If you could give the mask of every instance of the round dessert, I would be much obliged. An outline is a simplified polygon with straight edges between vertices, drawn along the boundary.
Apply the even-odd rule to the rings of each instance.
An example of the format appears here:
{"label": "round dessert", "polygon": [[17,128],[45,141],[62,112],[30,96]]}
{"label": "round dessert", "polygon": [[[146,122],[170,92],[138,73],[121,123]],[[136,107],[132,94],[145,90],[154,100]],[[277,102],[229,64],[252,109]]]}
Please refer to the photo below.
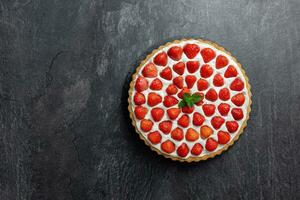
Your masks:
{"label": "round dessert", "polygon": [[251,101],[251,94],[247,76],[239,63],[232,55],[223,48],[216,44],[209,41],[190,39],[184,39],[179,41],[177,40],[160,47],[147,56],[137,69],[130,85],[128,102],[130,115],[132,122],[141,138],[151,149],[164,156],[173,160],[183,161],[187,162],[205,160],[223,152],[236,141],[246,126],[247,121],[249,117]]}

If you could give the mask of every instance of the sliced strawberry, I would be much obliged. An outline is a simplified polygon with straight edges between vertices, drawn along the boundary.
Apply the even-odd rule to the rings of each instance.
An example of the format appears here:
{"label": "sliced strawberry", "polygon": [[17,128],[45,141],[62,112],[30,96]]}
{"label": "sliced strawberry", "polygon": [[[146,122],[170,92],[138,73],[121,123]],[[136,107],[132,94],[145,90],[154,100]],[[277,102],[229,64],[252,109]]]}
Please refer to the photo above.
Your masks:
{"label": "sliced strawberry", "polygon": [[168,58],[166,53],[164,52],[160,52],[162,53],[158,53],[154,58],[154,63],[157,65],[161,66],[165,66],[167,64]]}
{"label": "sliced strawberry", "polygon": [[136,81],[135,86],[135,88],[137,92],[141,92],[147,89],[148,89],[148,82],[146,78],[139,76]]}
{"label": "sliced strawberry", "polygon": [[215,111],[215,106],[212,104],[204,104],[202,107],[203,111],[206,116],[208,116],[208,117],[213,115]]}
{"label": "sliced strawberry", "polygon": [[204,62],[206,63],[210,61],[215,58],[216,54],[211,48],[206,48],[202,49],[200,53],[202,56]]}
{"label": "sliced strawberry", "polygon": [[174,152],[175,148],[175,144],[171,141],[169,140],[166,141],[161,144],[161,149],[165,152],[170,154],[170,153]]}
{"label": "sliced strawberry", "polygon": [[189,148],[188,148],[187,144],[183,143],[177,148],[177,154],[181,157],[186,157],[189,152]]}
{"label": "sliced strawberry", "polygon": [[162,102],[162,98],[159,94],[152,92],[151,91],[148,95],[148,102],[147,100],[148,105],[152,107],[157,105],[158,104]]}
{"label": "sliced strawberry", "polygon": [[178,101],[175,97],[171,96],[165,96],[164,99],[163,103],[165,107],[171,107],[177,104],[178,102]]}
{"label": "sliced strawberry", "polygon": [[151,130],[153,126],[153,122],[150,120],[146,119],[142,119],[140,124],[140,128],[145,132],[147,132]]}
{"label": "sliced strawberry", "polygon": [[219,92],[219,97],[221,100],[226,101],[230,99],[230,93],[229,89],[225,88],[222,88]]}
{"label": "sliced strawberry", "polygon": [[162,81],[160,79],[156,78],[151,82],[150,87],[150,89],[155,90],[161,90],[163,86]]}
{"label": "sliced strawberry", "polygon": [[170,67],[167,67],[161,71],[160,74],[161,77],[167,80],[171,80],[172,78],[172,71]]}
{"label": "sliced strawberry", "polygon": [[148,137],[148,139],[152,144],[156,144],[160,143],[160,142],[162,138],[161,134],[157,131],[153,131],[155,132],[150,132],[147,137]]}
{"label": "sliced strawberry", "polygon": [[200,126],[204,123],[205,119],[204,116],[197,112],[196,111],[193,115],[193,124],[196,126]]}
{"label": "sliced strawberry", "polygon": [[218,99],[218,95],[215,89],[212,88],[208,90],[205,95],[205,98],[210,101],[214,101],[213,102],[217,100]]}
{"label": "sliced strawberry", "polygon": [[213,134],[213,129],[210,127],[206,125],[205,125],[201,127],[200,130],[201,136],[203,139],[207,138],[211,135]]}
{"label": "sliced strawberry", "polygon": [[187,141],[197,141],[195,140],[199,139],[199,134],[196,130],[192,128],[188,128],[186,133],[185,137]]}
{"label": "sliced strawberry", "polygon": [[178,95],[177,96],[182,99],[184,94],[186,94],[184,93],[190,94],[190,89],[189,89],[185,87],[178,93]]}
{"label": "sliced strawberry", "polygon": [[183,114],[184,113],[188,113],[189,114],[193,112],[194,110],[194,106],[190,107],[188,106],[184,106],[182,109]]}
{"label": "sliced strawberry", "polygon": [[160,123],[159,124],[159,129],[165,134],[167,134],[171,131],[172,127],[172,122],[170,121],[164,121]]}
{"label": "sliced strawberry", "polygon": [[218,138],[218,143],[221,144],[225,144],[229,142],[230,140],[230,134],[227,132],[223,131],[219,131],[217,134]]}
{"label": "sliced strawberry", "polygon": [[212,126],[216,129],[218,129],[222,126],[225,121],[222,117],[218,116],[214,116],[211,120],[211,122]]}
{"label": "sliced strawberry", "polygon": [[177,118],[181,111],[181,109],[177,108],[171,108],[167,110],[167,113],[170,119],[173,120]]}
{"label": "sliced strawberry", "polygon": [[242,106],[243,105],[245,101],[245,97],[243,93],[239,93],[235,95],[231,98],[231,101],[237,106]]}
{"label": "sliced strawberry", "polygon": [[183,52],[183,49],[179,46],[174,46],[170,48],[167,53],[169,57],[176,61],[180,60]]}
{"label": "sliced strawberry", "polygon": [[230,89],[235,91],[239,91],[243,90],[244,86],[244,82],[239,78],[236,78],[230,85]]}
{"label": "sliced strawberry", "polygon": [[209,85],[209,84],[205,79],[201,79],[201,77],[197,82],[197,88],[199,91],[203,91],[207,89]]}
{"label": "sliced strawberry", "polygon": [[161,120],[164,115],[164,111],[165,112],[162,108],[153,108],[151,111],[151,115],[154,121],[157,122]]}
{"label": "sliced strawberry", "polygon": [[211,76],[213,73],[213,69],[210,65],[206,64],[202,65],[202,66],[200,70],[200,74],[203,78],[207,78]]}
{"label": "sliced strawberry", "polygon": [[244,117],[242,109],[238,108],[233,108],[231,111],[231,113],[234,119],[236,120],[240,120]]}
{"label": "sliced strawberry", "polygon": [[202,153],[203,149],[202,145],[199,143],[197,143],[192,147],[191,152],[192,154],[196,156],[200,155]]}
{"label": "sliced strawberry", "polygon": [[144,94],[137,92],[136,94],[135,92],[134,99],[134,103],[137,105],[141,105],[145,103],[146,101]]}
{"label": "sliced strawberry", "polygon": [[208,138],[206,142],[206,143],[205,147],[207,151],[213,151],[217,148],[218,144],[219,143],[212,138]]}
{"label": "sliced strawberry", "polygon": [[192,88],[196,81],[196,77],[192,75],[188,75],[185,77],[185,81],[186,83],[188,88]]}
{"label": "sliced strawberry", "polygon": [[177,129],[176,127],[173,131],[172,129],[171,136],[174,140],[180,141],[184,138],[184,134],[182,129],[177,127]]}
{"label": "sliced strawberry", "polygon": [[223,56],[224,55],[219,55],[218,57],[217,55],[216,62],[216,68],[219,69],[224,67],[228,65],[229,61],[228,61],[227,57]]}
{"label": "sliced strawberry", "polygon": [[182,75],[183,75],[185,69],[185,65],[184,62],[179,62],[173,65],[173,69],[177,74]]}
{"label": "sliced strawberry", "polygon": [[239,126],[237,122],[235,121],[227,121],[226,123],[226,127],[228,131],[228,132],[233,133],[237,130]]}
{"label": "sliced strawberry", "polygon": [[144,68],[142,72],[143,76],[152,78],[157,76],[157,72],[158,74],[156,66],[152,63],[148,63]]}
{"label": "sliced strawberry", "polygon": [[176,94],[178,91],[177,87],[173,84],[170,84],[166,89],[167,94],[172,95]]}
{"label": "sliced strawberry", "polygon": [[179,76],[175,78],[174,77],[173,82],[178,88],[182,89],[184,84],[183,77],[181,76]]}
{"label": "sliced strawberry", "polygon": [[216,87],[220,87],[224,85],[224,80],[221,74],[216,74],[213,79],[213,83]]}
{"label": "sliced strawberry", "polygon": [[189,61],[186,63],[188,72],[192,73],[196,72],[199,68],[199,61]]}
{"label": "sliced strawberry", "polygon": [[224,77],[228,78],[235,77],[236,77],[238,73],[235,67],[231,65],[230,64],[225,72]]}
{"label": "sliced strawberry", "polygon": [[194,58],[199,52],[200,50],[199,46],[195,44],[186,44],[183,49],[184,52],[186,56],[190,59]]}
{"label": "sliced strawberry", "polygon": [[219,103],[218,109],[219,113],[223,116],[227,116],[228,113],[230,109],[230,105],[226,103],[221,103],[220,105]]}
{"label": "sliced strawberry", "polygon": [[144,118],[148,111],[148,109],[142,106],[138,106],[134,108],[136,109],[134,111],[136,118],[140,120],[143,119],[144,119]]}
{"label": "sliced strawberry", "polygon": [[177,124],[183,127],[188,127],[189,125],[189,116],[186,114],[183,115],[179,118],[177,122],[179,123]]}

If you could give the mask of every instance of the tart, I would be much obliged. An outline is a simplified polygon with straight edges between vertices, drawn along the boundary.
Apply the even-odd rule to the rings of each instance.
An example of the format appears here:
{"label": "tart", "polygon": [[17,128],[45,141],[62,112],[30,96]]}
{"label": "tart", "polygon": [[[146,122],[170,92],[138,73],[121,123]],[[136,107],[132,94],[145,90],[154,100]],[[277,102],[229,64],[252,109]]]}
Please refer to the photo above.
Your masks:
{"label": "tart", "polygon": [[251,96],[250,87],[247,76],[238,61],[228,52],[217,44],[199,39],[184,39],[174,41],[166,44],[155,50],[143,60],[133,76],[130,85],[128,102],[130,103],[128,107],[133,125],[142,140],[160,155],[173,160],[190,162],[204,160],[211,158],[222,153],[237,140],[245,127],[250,114]]}

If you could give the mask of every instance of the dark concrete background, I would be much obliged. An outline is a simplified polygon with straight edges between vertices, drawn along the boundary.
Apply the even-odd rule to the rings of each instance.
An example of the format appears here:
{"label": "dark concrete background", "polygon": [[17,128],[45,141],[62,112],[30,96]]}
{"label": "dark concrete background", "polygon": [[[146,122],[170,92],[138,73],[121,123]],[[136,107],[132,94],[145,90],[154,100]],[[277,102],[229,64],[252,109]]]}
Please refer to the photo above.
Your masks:
{"label": "dark concrete background", "polygon": [[[31,0],[0,0],[0,200],[53,199],[245,199],[258,199],[300,199],[300,60],[300,0],[239,1],[159,0],[140,1],[136,0],[57,0],[53,1]],[[140,61],[153,49],[169,41],[187,37],[202,38],[214,41],[225,47],[235,55],[244,67],[252,85],[253,101],[251,116],[248,126],[241,138],[229,151],[209,161],[191,164],[184,164],[170,161],[157,155],[140,141],[130,123],[127,110],[127,93],[130,77]]]}

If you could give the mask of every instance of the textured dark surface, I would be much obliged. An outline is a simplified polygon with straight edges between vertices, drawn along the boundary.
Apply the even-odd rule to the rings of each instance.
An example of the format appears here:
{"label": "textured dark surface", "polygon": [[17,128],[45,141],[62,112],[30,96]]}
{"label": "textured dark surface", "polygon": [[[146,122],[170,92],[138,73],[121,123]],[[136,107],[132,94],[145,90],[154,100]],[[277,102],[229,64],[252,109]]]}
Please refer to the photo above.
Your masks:
{"label": "textured dark surface", "polygon": [[[300,61],[300,5],[299,0],[283,1],[243,1],[153,0],[144,1],[132,0],[123,1],[113,0],[58,0],[54,1],[30,0],[0,0],[0,200],[47,199],[246,199],[257,199],[300,199]],[[130,123],[127,108],[127,92],[131,75],[141,60],[153,49],[169,41],[186,37],[198,37],[214,41],[225,47],[235,55],[244,67],[252,85],[253,101],[251,117],[246,130],[238,142],[224,154],[206,162],[185,164],[170,161],[151,151],[138,137]]]}

